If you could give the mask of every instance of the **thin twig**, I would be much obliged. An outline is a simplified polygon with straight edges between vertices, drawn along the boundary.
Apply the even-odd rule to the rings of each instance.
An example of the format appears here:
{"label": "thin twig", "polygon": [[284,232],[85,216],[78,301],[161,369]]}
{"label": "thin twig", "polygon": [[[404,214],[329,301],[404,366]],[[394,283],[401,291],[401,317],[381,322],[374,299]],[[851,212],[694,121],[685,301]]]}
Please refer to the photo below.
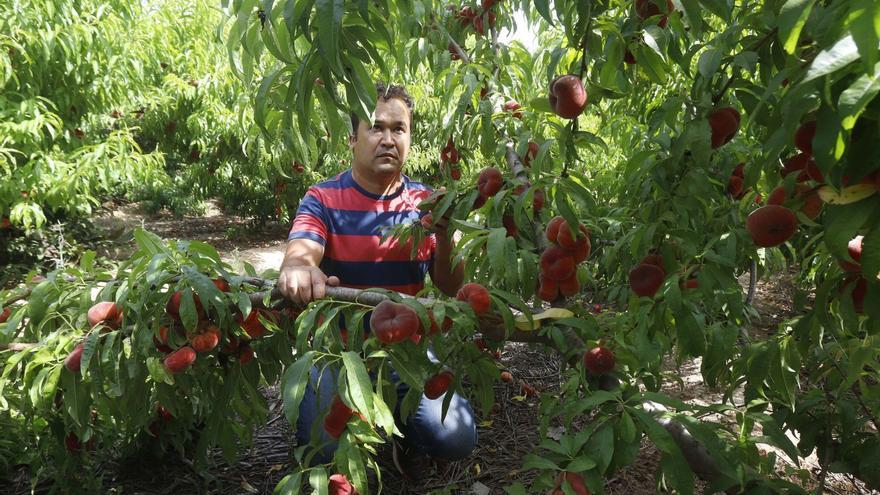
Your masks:
{"label": "thin twig", "polygon": [[[739,54],[748,51],[753,51],[758,49],[778,32],[778,28],[774,28],[758,40],[751,46],[738,53]],[[721,99],[726,91],[729,89],[733,82],[738,76],[732,75],[718,93],[715,94],[712,99],[713,104],[717,104]],[[718,73],[726,73],[727,69],[735,58],[735,56],[731,56],[729,60],[719,69]]]}
{"label": "thin twig", "polygon": [[[583,37],[582,45],[581,62],[579,74],[579,78],[583,79],[586,69],[587,47],[589,36],[593,20],[591,16],[587,23],[587,27]],[[591,10],[591,6],[588,11],[588,15]]]}
{"label": "thin twig", "polygon": [[[871,421],[877,431],[880,432],[880,420],[874,416],[862,399],[861,394],[854,390],[853,394],[863,410],[865,414]],[[845,381],[848,377],[839,366],[837,362],[833,359],[829,359],[832,365],[838,372]]]}
{"label": "thin twig", "polygon": [[470,58],[464,50],[456,41],[451,35],[448,35],[449,43],[453,48],[460,59],[464,64],[470,63]]}

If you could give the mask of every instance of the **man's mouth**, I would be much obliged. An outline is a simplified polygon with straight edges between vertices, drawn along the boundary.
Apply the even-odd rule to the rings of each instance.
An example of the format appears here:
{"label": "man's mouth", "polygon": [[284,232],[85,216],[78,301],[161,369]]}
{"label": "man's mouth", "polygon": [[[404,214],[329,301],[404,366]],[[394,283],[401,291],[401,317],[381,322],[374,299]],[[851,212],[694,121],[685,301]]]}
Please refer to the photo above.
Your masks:
{"label": "man's mouth", "polygon": [[381,158],[385,157],[395,159],[397,158],[395,154],[391,153],[383,153],[377,156]]}

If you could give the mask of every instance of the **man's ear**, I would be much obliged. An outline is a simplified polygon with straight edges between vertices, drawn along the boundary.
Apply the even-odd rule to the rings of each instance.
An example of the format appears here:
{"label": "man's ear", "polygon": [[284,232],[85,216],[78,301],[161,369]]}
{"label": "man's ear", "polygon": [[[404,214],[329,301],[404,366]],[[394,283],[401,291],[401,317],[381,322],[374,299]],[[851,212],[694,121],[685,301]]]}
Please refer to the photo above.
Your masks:
{"label": "man's ear", "polygon": [[350,148],[353,148],[357,140],[357,136],[356,133],[353,133],[348,135],[348,143]]}

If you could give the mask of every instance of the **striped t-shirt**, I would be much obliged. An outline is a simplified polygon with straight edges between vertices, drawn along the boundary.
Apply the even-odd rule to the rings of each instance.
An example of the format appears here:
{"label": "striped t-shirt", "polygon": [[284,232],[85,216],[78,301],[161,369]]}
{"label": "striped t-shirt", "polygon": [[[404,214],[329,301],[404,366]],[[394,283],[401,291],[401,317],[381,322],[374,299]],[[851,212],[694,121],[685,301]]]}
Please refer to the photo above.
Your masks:
{"label": "striped t-shirt", "polygon": [[380,242],[383,233],[387,228],[403,223],[417,222],[422,214],[418,207],[421,201],[432,193],[431,188],[402,174],[402,185],[396,192],[383,196],[370,193],[356,183],[350,169],[333,178],[310,187],[299,206],[288,239],[310,239],[323,245],[325,250],[320,267],[326,275],[339,277],[341,286],[357,288],[380,287],[411,295],[424,288],[424,279],[432,262],[436,240],[433,235],[426,237],[416,252],[415,258],[411,259],[412,239],[405,244],[393,238]]}

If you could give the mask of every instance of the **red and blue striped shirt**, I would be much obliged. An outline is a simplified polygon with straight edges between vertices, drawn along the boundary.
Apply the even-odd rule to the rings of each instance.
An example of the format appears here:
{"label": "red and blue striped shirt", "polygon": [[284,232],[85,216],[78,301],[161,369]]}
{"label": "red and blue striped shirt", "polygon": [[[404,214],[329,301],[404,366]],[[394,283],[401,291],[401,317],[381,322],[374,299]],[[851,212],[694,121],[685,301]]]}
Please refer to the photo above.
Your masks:
{"label": "red and blue striped shirt", "polygon": [[426,237],[419,246],[415,256],[411,258],[412,238],[405,244],[391,237],[380,243],[383,232],[388,228],[403,223],[418,222],[422,214],[417,205],[431,193],[433,189],[402,174],[402,186],[390,195],[378,195],[370,193],[356,183],[350,169],[333,178],[310,187],[300,203],[288,239],[310,239],[323,245],[325,249],[320,267],[325,274],[339,277],[342,286],[357,288],[379,287],[412,295],[424,288],[424,279],[432,262],[436,242],[433,235]]}

